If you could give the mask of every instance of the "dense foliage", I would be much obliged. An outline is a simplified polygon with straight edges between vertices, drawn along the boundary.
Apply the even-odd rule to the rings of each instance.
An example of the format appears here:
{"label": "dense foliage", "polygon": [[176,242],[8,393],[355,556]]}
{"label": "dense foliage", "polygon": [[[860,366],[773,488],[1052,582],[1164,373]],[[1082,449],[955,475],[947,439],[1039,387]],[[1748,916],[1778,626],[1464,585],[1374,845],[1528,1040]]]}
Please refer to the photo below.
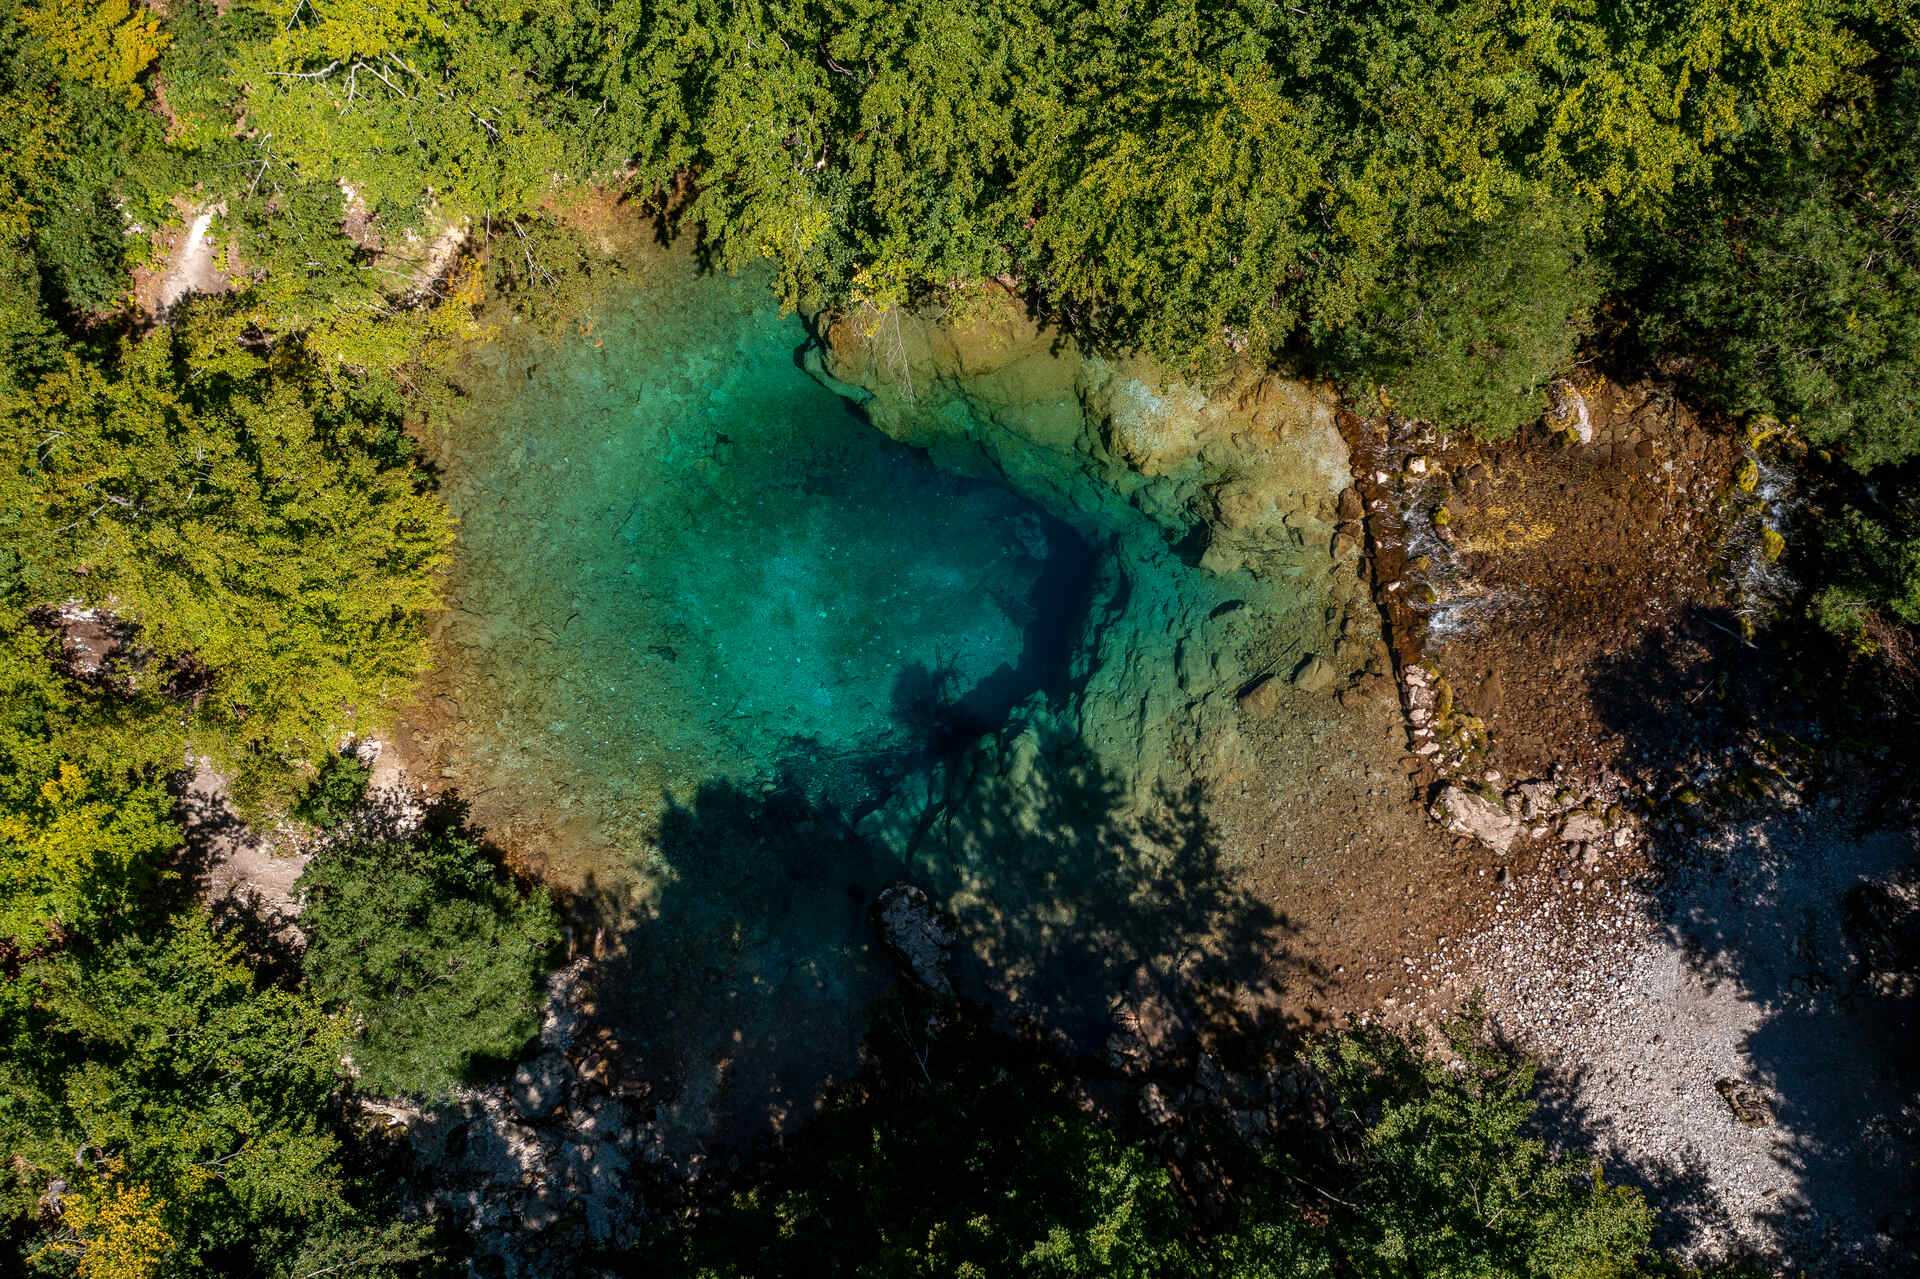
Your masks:
{"label": "dense foliage", "polygon": [[398,423],[357,400],[349,383],[326,383],[294,347],[262,357],[163,331],[126,348],[111,372],[70,357],[0,420],[0,438],[19,465],[3,479],[5,504],[19,513],[9,533],[20,563],[16,587],[29,605],[53,606],[73,598],[138,623],[147,663],[127,674],[136,694],[191,685],[192,746],[251,780],[295,760],[322,758],[353,723],[356,707],[376,708],[405,689],[425,661],[420,615],[433,601],[430,575],[443,556],[448,524],[440,504],[419,490]]}
{"label": "dense foliage", "polygon": [[[1905,461],[1920,452],[1916,16],[1909,0],[1333,0],[1171,0],[538,0],[232,0],[11,0],[0,8],[0,1199],[24,1265],[77,1276],[420,1274],[437,1252],[377,1191],[351,1118],[355,1088],[434,1095],[528,1040],[556,920],[450,833],[392,840],[342,828],[308,872],[304,980],[246,951],[182,890],[179,778],[207,760],[246,812],[334,825],[360,801],[365,775],[336,754],[346,736],[380,728],[419,671],[450,524],[402,424],[446,389],[437,373],[488,291],[560,315],[583,241],[555,213],[590,183],[668,202],[721,265],[770,259],[788,301],[963,310],[997,276],[1086,340],[1201,369],[1236,352],[1326,371],[1411,413],[1498,437],[1526,423],[1590,340],[1628,335],[1728,414],[1774,416],[1866,478],[1822,509],[1816,613],[1863,650],[1920,621],[1920,541]],[[1524,1136],[1531,1076],[1462,1042],[1464,1071],[1392,1036],[1356,1030],[1325,1045],[1317,1069],[1341,1140],[1327,1151],[1274,1147],[1233,1221],[1198,1221],[1156,1154],[1090,1122],[1045,1069],[1000,1073],[986,1040],[954,1045],[952,1074],[838,1111],[797,1141],[806,1153],[666,1251],[702,1274],[1628,1275],[1646,1261],[1647,1209]],[[163,281],[193,227],[208,251],[194,281]]]}
{"label": "dense foliage", "polygon": [[356,810],[366,799],[371,777],[371,766],[353,754],[342,752],[328,757],[320,765],[315,777],[293,807],[293,816],[323,829],[334,827]]}
{"label": "dense foliage", "polygon": [[1064,1082],[1041,1062],[1009,1067],[1006,1045],[954,1026],[911,1047],[896,1036],[878,1047],[909,1055],[890,1076],[905,1083],[829,1113],[792,1143],[771,1175],[743,1190],[678,1243],[682,1272],[700,1277],[1032,1275],[1306,1279],[1321,1276],[1508,1276],[1514,1279],[1625,1279],[1650,1272],[1652,1215],[1638,1192],[1604,1185],[1591,1165],[1552,1155],[1523,1129],[1534,1109],[1531,1066],[1476,1042],[1476,1023],[1461,1021],[1442,1054],[1423,1041],[1358,1027],[1327,1038],[1313,1061],[1333,1122],[1320,1141],[1299,1135],[1254,1153],[1222,1220],[1196,1217],[1155,1154],[1089,1117]]}
{"label": "dense foliage", "polygon": [[352,1055],[363,1087],[382,1095],[411,1094],[438,1100],[460,1083],[479,1059],[511,1059],[538,1030],[542,979],[560,931],[544,888],[525,894],[499,876],[470,840],[444,830],[429,830],[408,838],[349,838],[318,853],[298,883],[306,902],[301,921],[309,936],[304,961],[309,987],[321,1000],[348,1008],[359,1027]]}
{"label": "dense foliage", "polygon": [[57,1273],[70,1261],[82,1275],[218,1273],[268,1240],[293,1248],[311,1226],[358,1231],[337,1159],[339,1139],[330,1116],[347,1026],[324,1013],[312,996],[262,985],[233,944],[216,933],[203,913],[191,909],[147,932],[86,951],[68,950],[32,961],[0,989],[0,1140],[8,1152],[6,1209],[32,1219],[38,1196],[53,1195],[63,1210],[59,1226],[37,1241],[34,1259]]}
{"label": "dense foliage", "polygon": [[1837,452],[1861,470],[1920,454],[1920,62],[1910,62],[1894,74],[1871,109],[1840,110],[1807,124],[1790,138],[1727,167],[1706,198],[1649,236],[1648,304],[1642,324],[1651,343],[1686,355],[1699,386],[1733,413],[1772,415],[1796,426],[1811,444]]}

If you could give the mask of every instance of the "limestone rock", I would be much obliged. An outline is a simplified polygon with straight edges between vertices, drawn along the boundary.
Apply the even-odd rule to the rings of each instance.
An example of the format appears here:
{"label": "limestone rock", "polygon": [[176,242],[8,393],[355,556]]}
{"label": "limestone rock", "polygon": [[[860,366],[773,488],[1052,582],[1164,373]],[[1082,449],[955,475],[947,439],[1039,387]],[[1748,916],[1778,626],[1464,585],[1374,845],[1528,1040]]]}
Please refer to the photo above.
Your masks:
{"label": "limestone rock", "polygon": [[514,1074],[510,1092],[514,1103],[519,1112],[528,1119],[538,1120],[550,1117],[565,1101],[570,1072],[565,1058],[558,1051],[548,1051],[520,1065]]}
{"label": "limestone rock", "polygon": [[946,999],[954,996],[949,971],[949,950],[957,936],[942,917],[926,891],[911,884],[897,883],[884,889],[876,899],[873,918],[884,945],[900,966],[915,981],[938,998]]}
{"label": "limestone rock", "polygon": [[1522,824],[1500,801],[1450,785],[1443,788],[1436,798],[1431,811],[1434,818],[1452,832],[1469,836],[1504,854],[1521,832]]}
{"label": "limestone rock", "polygon": [[1567,818],[1561,827],[1560,836],[1563,842],[1570,844],[1591,843],[1600,841],[1607,833],[1606,824],[1601,817],[1588,813],[1575,813]]}
{"label": "limestone rock", "polygon": [[1551,781],[1529,781],[1516,786],[1507,798],[1510,806],[1517,805],[1523,816],[1530,821],[1537,821],[1551,814],[1556,808],[1555,797],[1558,788]]}
{"label": "limestone rock", "polygon": [[1276,713],[1282,703],[1286,682],[1274,676],[1266,676],[1240,694],[1237,700],[1240,707],[1255,716],[1264,718]]}

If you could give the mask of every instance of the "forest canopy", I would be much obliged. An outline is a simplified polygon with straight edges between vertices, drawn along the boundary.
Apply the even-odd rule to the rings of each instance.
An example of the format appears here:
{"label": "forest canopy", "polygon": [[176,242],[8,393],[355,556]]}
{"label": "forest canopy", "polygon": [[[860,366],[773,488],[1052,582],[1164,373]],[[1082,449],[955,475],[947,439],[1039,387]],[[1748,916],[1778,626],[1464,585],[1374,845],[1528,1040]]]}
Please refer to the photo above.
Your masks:
{"label": "forest canopy", "polygon": [[[1441,427],[1499,439],[1537,419],[1547,388],[1582,361],[1633,360],[1728,417],[1784,430],[1862,486],[1822,513],[1810,609],[1863,653],[1920,620],[1920,544],[1910,466],[1920,453],[1920,9],[1910,0],[1167,0],[220,0],[8,0],[0,6],[0,1166],[7,1239],[39,1274],[87,1276],[425,1274],[446,1242],[396,1210],[356,1100],[377,1091],[442,1096],[528,1041],[559,927],[553,903],[504,876],[471,831],[386,840],[356,826],[368,779],[341,744],[386,726],[424,668],[453,524],[408,429],[447,390],[445,363],[483,330],[478,304],[575,270],[583,256],[556,214],[594,191],[630,196],[694,234],[717,267],[771,262],[783,301],[816,309],[926,307],[959,317],[997,279],[1092,349],[1145,351],[1179,373],[1249,358],[1320,376]],[[1048,1073],[957,1072],[916,1095],[924,1123],[851,1105],[810,1137],[818,1165],[786,1165],[659,1255],[698,1274],[794,1273],[797,1247],[831,1273],[872,1273],[876,1254],[1043,1273],[1393,1274],[1631,1275],[1651,1264],[1647,1206],[1524,1135],[1533,1078],[1519,1061],[1467,1051],[1458,1073],[1421,1046],[1358,1031],[1326,1042],[1314,1070],[1347,1144],[1344,1158],[1262,1166],[1248,1216],[1203,1239],[1155,1152],[1087,1123]],[[328,828],[307,880],[313,944],[295,960],[194,901],[181,860],[184,779],[206,768],[247,816]],[[1006,1138],[951,1168],[926,1153],[932,1120]],[[1307,1174],[1328,1179],[1340,1212],[1295,1201]],[[1513,1210],[1470,1218],[1462,1176]],[[202,254],[191,287],[168,287],[189,250]],[[872,1198],[867,1159],[899,1172]]]}

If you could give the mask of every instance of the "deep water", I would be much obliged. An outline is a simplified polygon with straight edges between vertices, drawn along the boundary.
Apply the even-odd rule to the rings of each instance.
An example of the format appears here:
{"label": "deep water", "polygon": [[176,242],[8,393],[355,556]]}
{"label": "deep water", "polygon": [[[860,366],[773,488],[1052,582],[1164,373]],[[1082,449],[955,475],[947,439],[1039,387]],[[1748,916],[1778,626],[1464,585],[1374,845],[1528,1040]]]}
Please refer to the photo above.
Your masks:
{"label": "deep water", "polygon": [[560,338],[513,329],[477,354],[448,446],[445,493],[461,525],[450,617],[441,635],[459,710],[463,786],[533,818],[553,813],[570,837],[605,850],[639,850],[658,830],[663,808],[717,782],[748,789],[777,774],[857,817],[906,772],[996,726],[1023,698],[1061,694],[1084,607],[1094,555],[1074,530],[1003,487],[950,475],[880,433],[801,368],[804,324],[780,313],[760,278],[701,275],[669,256],[638,285],[610,291]]}
{"label": "deep water", "polygon": [[[807,372],[806,328],[774,307],[763,279],[702,274],[684,252],[637,253],[642,280],[610,286],[560,332],[512,323],[470,355],[457,408],[431,437],[460,532],[429,693],[402,733],[411,764],[455,791],[484,835],[579,904],[594,933],[596,1015],[619,1043],[622,1072],[645,1079],[662,1157],[698,1163],[713,1143],[748,1139],[811,1109],[829,1080],[856,1065],[878,1001],[898,980],[869,912],[890,881],[923,885],[956,928],[954,983],[1073,1051],[1102,1052],[1120,993],[1219,985],[1248,962],[1273,963],[1283,921],[1244,888],[1221,851],[1204,789],[1169,740],[1207,690],[1258,673],[1293,651],[1267,632],[1300,592],[1212,575],[1187,564],[1169,531],[1085,476],[1071,451],[1023,462],[1024,492],[1050,495],[1072,526],[1013,491],[979,453],[958,474],[893,441]],[[960,405],[947,405],[956,439],[985,428]]]}

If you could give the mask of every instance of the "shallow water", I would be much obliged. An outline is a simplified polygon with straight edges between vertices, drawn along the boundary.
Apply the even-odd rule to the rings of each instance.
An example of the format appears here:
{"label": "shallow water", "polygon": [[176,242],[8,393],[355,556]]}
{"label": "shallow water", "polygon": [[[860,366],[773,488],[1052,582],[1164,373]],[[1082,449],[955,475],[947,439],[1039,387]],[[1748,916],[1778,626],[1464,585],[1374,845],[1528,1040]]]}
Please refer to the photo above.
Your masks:
{"label": "shallow water", "polygon": [[773,306],[763,280],[696,275],[684,260],[668,258],[640,285],[602,296],[600,309],[560,338],[515,331],[481,351],[466,378],[469,397],[448,441],[445,494],[461,525],[451,612],[440,636],[459,708],[463,788],[529,811],[554,808],[574,840],[637,852],[658,829],[663,807],[718,781],[746,788],[779,773],[857,816],[900,773],[952,743],[991,729],[1024,697],[1061,688],[1085,596],[1092,555],[1074,531],[1004,488],[943,473],[920,454],[887,439],[799,367],[805,327]]}

